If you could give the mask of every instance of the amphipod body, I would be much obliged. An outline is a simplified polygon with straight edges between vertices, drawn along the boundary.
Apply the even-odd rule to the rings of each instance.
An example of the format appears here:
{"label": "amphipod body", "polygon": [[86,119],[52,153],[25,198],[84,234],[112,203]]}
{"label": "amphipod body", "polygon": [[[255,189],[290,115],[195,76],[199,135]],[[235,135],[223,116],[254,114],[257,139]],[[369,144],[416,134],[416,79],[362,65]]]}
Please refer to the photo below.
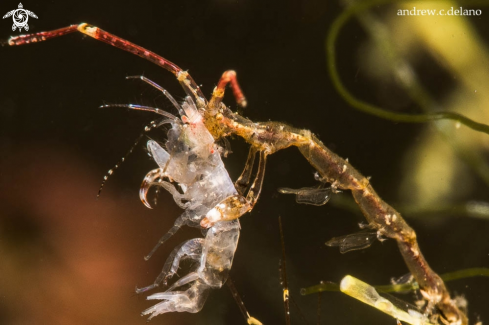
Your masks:
{"label": "amphipod body", "polygon": [[[146,206],[151,207],[147,199],[148,189],[154,185],[161,186],[171,193],[177,205],[186,210],[175,222],[174,226],[159,240],[159,245],[163,243],[175,233],[181,226],[186,225],[199,227],[203,218],[217,205],[231,197],[239,196],[229,176],[221,159],[220,153],[222,149],[215,142],[212,136],[208,131],[202,121],[202,117],[191,98],[187,97],[181,108],[177,107],[182,114],[182,120],[175,118],[163,121],[171,124],[171,128],[168,132],[168,139],[166,143],[166,150],[156,142],[152,140],[148,141],[147,147],[159,168],[150,171],[143,181],[140,191],[140,198]],[[148,259],[158,246],[147,256]]]}
{"label": "amphipod body", "polygon": [[[182,119],[166,114],[168,118],[160,123],[171,123],[165,148],[153,140],[148,141],[147,146],[151,155],[159,167],[149,172],[141,185],[140,196],[144,204],[150,207],[147,198],[149,188],[154,185],[162,187],[171,193],[176,203],[185,210],[176,220],[173,227],[164,235],[146,258],[149,259],[156,249],[175,233],[183,225],[200,227],[203,219],[218,207],[235,215],[250,210],[245,199],[237,199],[245,205],[240,207],[237,213],[234,206],[227,207],[225,202],[234,201],[229,198],[241,198],[227,172],[220,156],[221,150],[203,123],[202,118],[191,97],[187,97],[182,106],[176,104]],[[142,315],[150,315],[149,319],[167,312],[197,312],[201,310],[211,289],[221,287],[227,279],[238,243],[240,231],[240,225],[238,219],[228,220],[216,220],[206,223],[207,232],[205,238],[195,238],[187,241],[176,247],[166,261],[162,271],[153,284],[145,288],[137,289],[138,293],[152,289],[164,283],[177,272],[180,262],[184,259],[189,259],[194,262],[190,273],[176,281],[167,291],[147,296],[149,300],[158,299],[163,301],[144,311]],[[190,285],[185,291],[173,291],[184,285]],[[176,103],[171,96],[167,94],[174,104]]]}

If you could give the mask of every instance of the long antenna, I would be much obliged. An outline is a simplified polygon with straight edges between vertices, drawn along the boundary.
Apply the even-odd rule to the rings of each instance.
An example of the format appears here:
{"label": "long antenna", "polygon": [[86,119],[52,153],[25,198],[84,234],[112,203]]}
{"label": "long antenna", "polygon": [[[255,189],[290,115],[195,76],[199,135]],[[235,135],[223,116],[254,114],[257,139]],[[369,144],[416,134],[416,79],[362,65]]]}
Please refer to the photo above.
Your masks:
{"label": "long antenna", "polygon": [[126,153],[117,163],[114,167],[108,170],[104,177],[97,194],[97,200],[100,196],[102,191],[105,184],[110,176],[114,173],[125,160],[133,151],[137,145],[138,145],[145,133],[146,132],[142,132],[138,137],[134,143],[131,147]]}

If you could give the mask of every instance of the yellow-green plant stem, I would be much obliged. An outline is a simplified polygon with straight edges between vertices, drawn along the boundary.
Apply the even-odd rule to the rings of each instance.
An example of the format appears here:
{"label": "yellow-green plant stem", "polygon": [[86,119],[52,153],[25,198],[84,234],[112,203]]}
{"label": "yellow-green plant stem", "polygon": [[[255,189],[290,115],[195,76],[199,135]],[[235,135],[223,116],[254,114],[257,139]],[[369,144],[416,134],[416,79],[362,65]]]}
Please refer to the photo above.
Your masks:
{"label": "yellow-green plant stem", "polygon": [[[472,268],[460,270],[448,273],[442,274],[441,277],[445,282],[461,279],[474,277],[478,276],[489,277],[489,268],[484,268]],[[404,292],[417,290],[419,288],[416,282],[411,283],[390,285],[381,285],[373,286],[379,291],[388,293],[397,292]],[[301,289],[301,295],[307,295],[327,291],[340,291],[339,285],[335,283],[331,282],[324,282],[324,283]]]}

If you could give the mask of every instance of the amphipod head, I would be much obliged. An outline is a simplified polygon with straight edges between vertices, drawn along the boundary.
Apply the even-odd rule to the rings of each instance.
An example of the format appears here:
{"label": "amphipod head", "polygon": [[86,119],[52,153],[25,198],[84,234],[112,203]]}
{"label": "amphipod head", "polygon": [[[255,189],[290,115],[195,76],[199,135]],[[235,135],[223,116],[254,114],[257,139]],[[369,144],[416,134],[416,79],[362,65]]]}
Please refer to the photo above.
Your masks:
{"label": "amphipod head", "polygon": [[209,228],[213,226],[213,224],[219,221],[227,221],[236,219],[240,217],[251,209],[249,202],[241,195],[236,194],[227,198],[222,201],[209,211],[206,215],[202,220],[200,224],[203,228]]}

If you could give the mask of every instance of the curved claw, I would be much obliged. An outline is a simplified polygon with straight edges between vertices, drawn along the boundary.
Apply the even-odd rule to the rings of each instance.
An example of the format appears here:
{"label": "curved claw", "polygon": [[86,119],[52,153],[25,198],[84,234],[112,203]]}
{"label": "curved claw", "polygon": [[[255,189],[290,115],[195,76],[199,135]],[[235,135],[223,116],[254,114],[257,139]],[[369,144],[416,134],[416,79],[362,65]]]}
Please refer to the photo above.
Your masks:
{"label": "curved claw", "polygon": [[154,184],[155,180],[156,180],[163,177],[164,173],[162,168],[158,168],[149,172],[145,177],[141,185],[139,193],[139,196],[143,204],[150,209],[152,209],[152,208],[147,199],[147,195],[150,187]]}

